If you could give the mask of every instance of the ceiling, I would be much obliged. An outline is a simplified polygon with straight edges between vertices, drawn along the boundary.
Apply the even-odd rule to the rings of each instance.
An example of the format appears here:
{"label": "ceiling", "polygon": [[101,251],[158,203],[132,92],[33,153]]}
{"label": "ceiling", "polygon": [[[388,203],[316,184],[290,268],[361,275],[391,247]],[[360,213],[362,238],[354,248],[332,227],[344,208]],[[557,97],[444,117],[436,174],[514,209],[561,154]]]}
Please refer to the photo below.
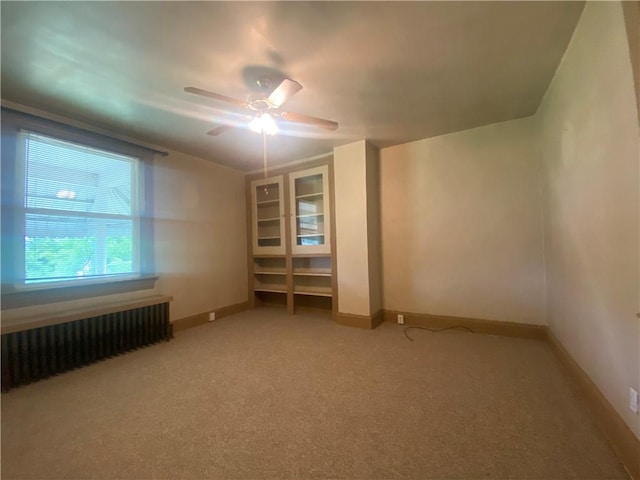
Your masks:
{"label": "ceiling", "polygon": [[90,2],[1,2],[2,53],[2,99],[89,123],[125,135],[243,170],[255,170],[262,164],[262,138],[248,129],[235,129],[215,138],[204,133],[221,123],[237,124],[241,117],[224,103],[183,92],[187,85],[246,100],[258,77],[266,72],[289,76],[305,87],[285,104],[284,109],[337,121],[341,126],[335,131],[285,124],[282,133],[267,140],[271,165],[331,152],[331,147],[366,138],[380,148],[534,114],[562,57],[585,3],[581,2]]}

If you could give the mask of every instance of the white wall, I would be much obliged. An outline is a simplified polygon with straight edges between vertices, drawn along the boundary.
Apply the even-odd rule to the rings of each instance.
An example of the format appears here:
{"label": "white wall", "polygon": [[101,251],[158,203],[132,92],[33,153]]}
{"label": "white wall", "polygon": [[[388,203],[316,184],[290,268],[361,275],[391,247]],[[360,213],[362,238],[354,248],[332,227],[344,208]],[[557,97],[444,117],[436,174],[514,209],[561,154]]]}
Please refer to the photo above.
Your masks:
{"label": "white wall", "polygon": [[632,71],[621,6],[617,1],[587,4],[570,44],[536,116],[540,125],[546,193],[545,252],[548,289],[548,320],[550,329],[600,389],[636,435],[640,437],[640,420],[628,408],[629,386],[640,387],[640,320],[635,316],[639,309],[639,247],[639,182],[640,143]]}
{"label": "white wall", "polygon": [[384,309],[537,324],[545,324],[545,313],[542,229],[540,215],[540,164],[535,145],[534,128],[530,117],[381,149],[381,208]]}
{"label": "white wall", "polygon": [[157,159],[154,166],[153,180],[154,186],[154,223],[156,270],[160,278],[156,285],[159,292],[173,295],[174,300],[171,306],[172,321],[225,306],[247,301],[247,270],[245,184],[244,174],[199,158],[172,151],[169,156]]}

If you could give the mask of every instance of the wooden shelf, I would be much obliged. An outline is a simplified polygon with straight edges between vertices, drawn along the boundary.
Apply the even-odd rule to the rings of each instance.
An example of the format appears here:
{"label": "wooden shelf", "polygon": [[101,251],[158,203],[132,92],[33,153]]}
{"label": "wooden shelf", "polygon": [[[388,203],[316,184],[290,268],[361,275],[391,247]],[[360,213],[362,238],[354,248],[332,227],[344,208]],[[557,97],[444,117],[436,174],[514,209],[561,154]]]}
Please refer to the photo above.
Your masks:
{"label": "wooden shelf", "polygon": [[256,205],[260,206],[275,205],[279,204],[280,200],[279,199],[275,199],[273,200],[258,201],[257,200]]}
{"label": "wooden shelf", "polygon": [[263,223],[279,221],[281,219],[278,217],[273,217],[275,218],[259,219],[257,221],[258,223],[265,222]]}
{"label": "wooden shelf", "polygon": [[279,239],[282,237],[278,236],[265,236],[263,237],[258,237],[258,240],[272,240]]}
{"label": "wooden shelf", "polygon": [[313,234],[306,234],[296,235],[297,238],[317,237],[324,236],[324,233],[317,233]]}
{"label": "wooden shelf", "polygon": [[254,292],[287,293],[287,280],[286,257],[267,258],[263,257],[254,257],[253,286]]}
{"label": "wooden shelf", "polygon": [[254,274],[279,275],[286,275],[286,257],[282,256],[278,257],[260,257],[256,256],[254,259]]}
{"label": "wooden shelf", "polygon": [[321,197],[325,194],[322,192],[316,192],[318,193],[313,193],[309,194],[299,195],[294,198],[298,199],[302,199],[316,197]]}
{"label": "wooden shelf", "polygon": [[256,292],[263,292],[278,293],[282,293],[286,294],[286,288],[281,289],[277,288],[257,287],[255,287],[254,290]]}
{"label": "wooden shelf", "polygon": [[319,296],[328,297],[332,297],[332,289],[329,287],[320,287],[316,286],[312,287],[308,286],[296,286],[294,289],[294,294],[303,295]]}
{"label": "wooden shelf", "polygon": [[294,270],[293,275],[296,276],[322,276],[331,277],[332,275],[331,271],[329,270],[307,269],[297,269],[299,270]]}
{"label": "wooden shelf", "polygon": [[300,218],[317,217],[324,216],[324,213],[316,213],[312,214],[307,214],[297,215],[296,218]]}

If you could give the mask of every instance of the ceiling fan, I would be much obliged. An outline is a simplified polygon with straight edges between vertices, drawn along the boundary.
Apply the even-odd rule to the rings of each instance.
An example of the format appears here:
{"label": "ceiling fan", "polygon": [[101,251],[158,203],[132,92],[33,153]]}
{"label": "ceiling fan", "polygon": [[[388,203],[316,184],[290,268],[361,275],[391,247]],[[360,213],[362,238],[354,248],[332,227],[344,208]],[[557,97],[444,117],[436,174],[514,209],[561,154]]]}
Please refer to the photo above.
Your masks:
{"label": "ceiling fan", "polygon": [[[272,135],[279,131],[275,119],[279,118],[285,121],[308,125],[330,130],[335,130],[339,127],[336,122],[312,116],[285,111],[280,108],[285,102],[303,88],[299,83],[286,77],[266,96],[266,92],[271,90],[272,80],[265,76],[256,82],[261,91],[258,95],[251,95],[247,101],[240,100],[194,87],[185,87],[184,92],[199,95],[227,103],[248,111],[247,121],[250,129],[255,132]],[[208,135],[217,136],[236,127],[232,125],[221,125],[207,132]]]}

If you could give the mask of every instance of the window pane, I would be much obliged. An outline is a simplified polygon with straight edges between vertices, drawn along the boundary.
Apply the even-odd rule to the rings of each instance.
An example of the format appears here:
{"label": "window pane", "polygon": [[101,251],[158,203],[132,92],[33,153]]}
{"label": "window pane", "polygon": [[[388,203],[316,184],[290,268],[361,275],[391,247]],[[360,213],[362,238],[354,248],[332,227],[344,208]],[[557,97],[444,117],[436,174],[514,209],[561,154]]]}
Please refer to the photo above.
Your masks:
{"label": "window pane", "polygon": [[78,279],[88,277],[116,274],[134,273],[133,248],[132,236],[133,220],[121,220],[27,214],[26,218],[25,247],[25,279],[27,283],[43,281]]}
{"label": "window pane", "polygon": [[135,164],[135,159],[69,143],[30,133],[26,133],[26,190],[25,207],[66,210],[70,211],[129,215],[136,214],[132,204],[132,168]]}
{"label": "window pane", "polygon": [[137,159],[75,144],[28,132],[23,132],[25,159],[25,227],[24,231],[25,283],[33,283],[139,273],[137,252],[134,248],[138,224],[135,182]]}

